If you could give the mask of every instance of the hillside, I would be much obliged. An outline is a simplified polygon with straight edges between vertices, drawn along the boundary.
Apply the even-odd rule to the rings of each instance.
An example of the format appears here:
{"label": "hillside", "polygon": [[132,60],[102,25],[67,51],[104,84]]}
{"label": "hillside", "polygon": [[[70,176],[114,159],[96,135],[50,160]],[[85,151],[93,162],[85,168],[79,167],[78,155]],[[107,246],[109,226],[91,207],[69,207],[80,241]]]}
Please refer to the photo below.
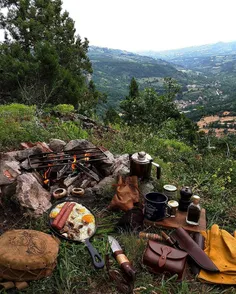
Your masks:
{"label": "hillside", "polygon": [[[170,77],[176,79],[181,86],[181,91],[177,98],[177,102],[180,109],[188,114],[193,120],[198,120],[202,115],[202,105],[210,111],[208,105],[216,104],[217,107],[219,99],[228,99],[228,95],[221,88],[222,86],[220,80],[216,80],[214,76],[209,75],[197,68],[187,68],[180,62],[172,63],[159,59],[139,55],[125,51],[91,46],[89,49],[89,57],[92,63],[94,73],[93,78],[99,90],[107,94],[108,98],[108,102],[107,106],[111,106],[115,108],[119,108],[119,103],[128,93],[128,88],[131,78],[135,77],[141,89],[148,87],[152,87],[160,93],[163,89],[163,78]],[[104,109],[100,109],[102,112]]]}
{"label": "hillside", "polygon": [[195,73],[200,77],[205,76],[205,83],[201,80],[197,80],[193,83],[187,85],[187,91],[183,92],[182,100],[180,102],[180,107],[192,118],[197,120],[201,115],[214,114],[219,112],[228,111],[235,112],[236,108],[235,99],[236,79],[235,75],[236,69],[236,42],[231,42],[227,43],[219,42],[219,43],[207,45],[191,47],[182,49],[157,52],[149,51],[140,53],[156,58],[163,58],[169,62],[178,69],[190,73]]}
{"label": "hillside", "polygon": [[153,86],[156,90],[161,90],[163,79],[166,77],[171,77],[179,81],[182,85],[187,84],[188,76],[187,74],[177,69],[169,63],[160,59],[156,60],[150,57],[142,56],[125,51],[91,46],[88,54],[93,66],[93,78],[99,90],[100,90],[108,94],[108,104],[117,107],[119,103],[128,93],[128,86],[132,77],[136,79],[142,88]]}

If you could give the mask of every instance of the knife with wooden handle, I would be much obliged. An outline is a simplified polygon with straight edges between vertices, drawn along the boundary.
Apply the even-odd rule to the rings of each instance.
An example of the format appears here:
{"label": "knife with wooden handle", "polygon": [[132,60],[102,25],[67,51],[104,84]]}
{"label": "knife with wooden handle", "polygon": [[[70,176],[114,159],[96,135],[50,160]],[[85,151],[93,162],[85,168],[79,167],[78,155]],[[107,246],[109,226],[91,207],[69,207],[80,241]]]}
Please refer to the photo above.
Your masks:
{"label": "knife with wooden handle", "polygon": [[121,247],[116,239],[111,236],[108,236],[108,240],[115,258],[122,269],[134,282],[136,273],[135,269],[132,266],[130,262],[124,253]]}

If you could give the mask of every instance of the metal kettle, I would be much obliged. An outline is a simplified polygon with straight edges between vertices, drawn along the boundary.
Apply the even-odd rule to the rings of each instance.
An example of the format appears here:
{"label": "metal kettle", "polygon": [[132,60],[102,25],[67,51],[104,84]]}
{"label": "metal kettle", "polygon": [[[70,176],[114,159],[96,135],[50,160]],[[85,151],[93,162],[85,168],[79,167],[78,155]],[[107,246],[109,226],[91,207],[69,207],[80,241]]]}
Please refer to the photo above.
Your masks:
{"label": "metal kettle", "polygon": [[156,178],[159,179],[160,179],[161,173],[161,169],[159,165],[159,164],[153,162],[153,160],[151,156],[144,151],[139,152],[135,153],[132,155],[130,155],[130,174],[131,176],[134,175],[142,179],[149,179],[151,176],[151,171],[152,165],[156,167]]}

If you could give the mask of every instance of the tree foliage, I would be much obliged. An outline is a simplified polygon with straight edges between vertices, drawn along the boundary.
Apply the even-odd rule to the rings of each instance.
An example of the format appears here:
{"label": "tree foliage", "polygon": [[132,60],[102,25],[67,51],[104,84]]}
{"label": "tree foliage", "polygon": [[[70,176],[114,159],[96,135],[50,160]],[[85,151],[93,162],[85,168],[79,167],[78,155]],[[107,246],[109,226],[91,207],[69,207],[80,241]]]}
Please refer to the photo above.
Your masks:
{"label": "tree foliage", "polygon": [[129,95],[128,97],[132,99],[133,98],[134,100],[134,98],[139,96],[139,87],[137,82],[136,81],[134,77],[131,80],[129,88]]}
{"label": "tree foliage", "polygon": [[81,37],[75,34],[75,29],[74,22],[69,16],[68,12],[62,12],[62,0],[0,0],[0,8],[5,9],[8,13],[0,13],[0,28],[4,30],[5,36],[5,40],[0,45],[0,83],[1,91],[0,102],[10,102],[14,100],[33,104],[45,102],[54,104],[63,103],[69,103],[83,110],[88,107],[87,99],[89,95],[89,107],[94,107],[101,97],[95,90],[93,85],[88,83],[89,76],[92,72],[91,64],[87,55],[88,45],[88,40],[81,41]]}
{"label": "tree foliage", "polygon": [[[188,141],[192,143],[196,140],[196,136],[197,126],[189,119],[179,112],[175,103],[174,100],[180,89],[179,85],[172,78],[165,78],[165,92],[161,95],[151,88],[147,88],[139,92],[138,90],[136,81],[132,78],[129,88],[130,89],[129,94],[126,99],[121,102],[120,107],[122,111],[122,117],[125,123],[126,123],[130,126],[134,126],[136,125],[141,128],[158,133],[162,129],[164,133],[166,131],[165,138],[174,138]],[[136,89],[135,96],[134,93],[133,89]]]}
{"label": "tree foliage", "polygon": [[[131,95],[134,91],[129,90],[129,96],[125,97],[127,98],[121,102],[120,106],[122,110],[123,116],[124,121],[129,125],[142,125],[152,127],[156,127],[158,126],[167,119],[171,117],[172,118],[179,117],[179,113],[173,100],[177,91],[174,82],[170,85],[172,86],[168,85],[168,91],[162,95],[159,95],[155,90],[151,88],[147,88],[140,92],[137,90],[135,95]],[[133,78],[130,85],[130,90],[134,84]],[[168,80],[169,85],[172,80]]]}

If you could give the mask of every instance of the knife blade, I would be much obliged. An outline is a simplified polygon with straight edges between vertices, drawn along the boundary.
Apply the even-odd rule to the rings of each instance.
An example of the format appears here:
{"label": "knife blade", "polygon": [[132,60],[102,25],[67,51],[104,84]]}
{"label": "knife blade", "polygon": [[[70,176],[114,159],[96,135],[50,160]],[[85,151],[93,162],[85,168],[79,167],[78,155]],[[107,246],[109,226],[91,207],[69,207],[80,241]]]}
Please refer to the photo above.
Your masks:
{"label": "knife blade", "polygon": [[130,262],[124,253],[120,245],[117,240],[113,237],[112,236],[108,236],[108,240],[112,250],[113,254],[117,261],[120,266],[125,273],[134,281],[135,279],[136,272],[134,268],[132,266]]}

